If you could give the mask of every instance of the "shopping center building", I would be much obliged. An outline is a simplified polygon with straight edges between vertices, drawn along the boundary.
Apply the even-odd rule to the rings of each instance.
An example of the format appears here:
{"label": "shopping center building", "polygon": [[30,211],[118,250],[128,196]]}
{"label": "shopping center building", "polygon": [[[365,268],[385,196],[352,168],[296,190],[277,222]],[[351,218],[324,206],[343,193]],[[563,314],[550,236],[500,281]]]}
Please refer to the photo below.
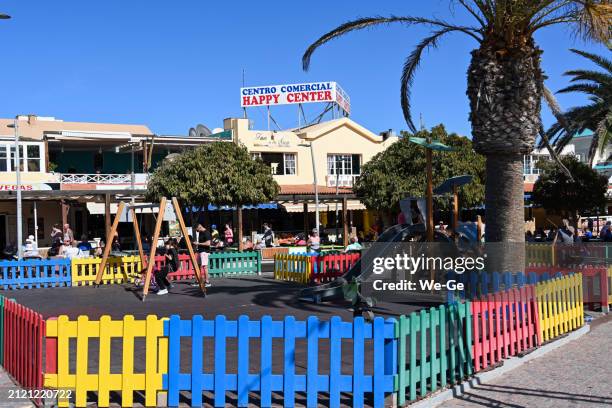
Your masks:
{"label": "shopping center building", "polygon": [[[223,128],[214,133],[191,132],[187,135],[173,136],[157,135],[144,125],[68,122],[51,117],[26,115],[11,119],[0,119],[0,247],[16,241],[16,213],[15,132],[19,134],[21,187],[23,198],[23,237],[36,232],[40,246],[48,245],[52,226],[56,223],[70,223],[77,238],[86,233],[90,239],[103,237],[120,199],[143,202],[148,175],[167,156],[204,143],[231,142],[243,144],[251,153],[270,165],[271,171],[282,190],[274,202],[247,206],[244,215],[245,232],[259,231],[263,222],[271,222],[277,232],[293,233],[314,226],[315,179],[316,175],[321,224],[328,229],[341,224],[342,208],[346,211],[347,224],[361,231],[367,231],[375,218],[354,195],[352,186],[363,165],[398,139],[390,132],[376,134],[345,117],[284,131],[252,130],[247,119],[225,119]],[[236,213],[230,208],[211,207],[206,219],[212,223],[232,222],[236,226]],[[142,214],[141,219],[143,231],[151,231],[155,214]],[[124,228],[131,229],[131,224],[125,223]],[[126,230],[125,236],[133,235]]]}

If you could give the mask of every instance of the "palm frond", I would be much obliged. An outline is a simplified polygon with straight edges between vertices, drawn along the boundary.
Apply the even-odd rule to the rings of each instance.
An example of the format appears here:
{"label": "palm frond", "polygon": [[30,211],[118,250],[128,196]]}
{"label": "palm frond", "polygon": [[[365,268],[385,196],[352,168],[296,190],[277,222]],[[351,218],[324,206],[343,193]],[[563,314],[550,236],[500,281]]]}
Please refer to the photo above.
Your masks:
{"label": "palm frond", "polygon": [[468,4],[466,0],[457,0],[462,7],[470,14],[475,18],[483,29],[487,27],[487,23],[486,22],[482,17],[473,7]]}
{"label": "palm frond", "polygon": [[324,44],[338,37],[350,32],[379,25],[395,23],[399,23],[407,25],[427,25],[445,28],[451,28],[455,30],[460,31],[480,41],[479,30],[473,27],[461,26],[454,25],[441,20],[407,16],[394,16],[386,17],[379,16],[373,17],[363,18],[347,22],[341,25],[335,29],[323,35],[308,47],[302,58],[303,68],[306,72],[309,68],[311,58],[315,50]]}
{"label": "palm frond", "polygon": [[606,146],[612,142],[612,109],[599,123],[594,133],[597,135],[598,140],[597,147],[599,150],[600,154],[604,152]]}
{"label": "palm frond", "polygon": [[583,93],[589,95],[595,95],[600,96],[600,94],[603,90],[602,87],[595,85],[587,83],[580,83],[578,84],[574,84],[561,89],[556,93],[563,93],[578,92]]}
{"label": "palm frond", "polygon": [[414,132],[418,131],[412,120],[411,114],[410,95],[410,88],[412,84],[415,73],[420,63],[423,51],[430,47],[437,47],[437,41],[446,34],[456,30],[451,28],[447,28],[435,32],[430,36],[422,40],[415,48],[405,61],[401,78],[401,104],[404,117],[410,131]]}
{"label": "palm frond", "polygon": [[588,59],[597,65],[603,68],[608,72],[612,73],[612,60],[609,60],[599,55],[580,50],[576,49],[570,49],[570,51],[583,57]]}
{"label": "palm frond", "polygon": [[603,87],[608,87],[612,85],[612,76],[601,72],[584,70],[575,70],[573,71],[567,71],[564,75],[574,77],[570,79],[570,82],[587,81],[592,82],[592,85]]}

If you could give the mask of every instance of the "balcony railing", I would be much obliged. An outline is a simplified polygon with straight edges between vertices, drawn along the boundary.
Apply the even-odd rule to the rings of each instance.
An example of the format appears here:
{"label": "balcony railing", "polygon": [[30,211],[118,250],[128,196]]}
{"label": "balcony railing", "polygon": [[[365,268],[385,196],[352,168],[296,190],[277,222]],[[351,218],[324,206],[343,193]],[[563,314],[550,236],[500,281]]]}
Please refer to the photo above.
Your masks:
{"label": "balcony railing", "polygon": [[353,187],[353,186],[358,175],[326,175],[326,185],[329,187]]}
{"label": "balcony railing", "polygon": [[[87,184],[110,185],[121,185],[130,184],[132,181],[132,174],[61,174],[60,181],[63,184]],[[147,178],[146,174],[139,173],[134,175],[134,184],[146,184]]]}

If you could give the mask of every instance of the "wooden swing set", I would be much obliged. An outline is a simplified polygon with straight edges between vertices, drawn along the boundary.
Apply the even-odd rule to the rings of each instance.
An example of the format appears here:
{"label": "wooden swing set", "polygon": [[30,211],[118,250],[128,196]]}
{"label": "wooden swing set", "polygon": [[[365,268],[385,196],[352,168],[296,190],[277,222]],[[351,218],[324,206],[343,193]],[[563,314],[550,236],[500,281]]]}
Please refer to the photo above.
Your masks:
{"label": "wooden swing set", "polygon": [[[96,278],[96,285],[99,286],[112,249],[113,242],[123,212],[126,208],[130,211],[140,259],[143,267],[146,271],[144,283],[142,300],[144,301],[148,293],[152,273],[157,246],[167,202],[167,198],[163,197],[159,204],[143,204],[139,205],[120,202],[114,220],[106,238],[106,243],[98,272]],[[145,256],[139,226],[135,209],[154,208],[158,206],[158,214],[152,239],[148,260]],[[173,208],[180,226],[181,232],[186,242],[190,261],[195,272],[196,278],[203,295],[206,295],[206,289],[204,284],[200,275],[200,270],[184,220],[177,199],[173,196],[172,201]]]}

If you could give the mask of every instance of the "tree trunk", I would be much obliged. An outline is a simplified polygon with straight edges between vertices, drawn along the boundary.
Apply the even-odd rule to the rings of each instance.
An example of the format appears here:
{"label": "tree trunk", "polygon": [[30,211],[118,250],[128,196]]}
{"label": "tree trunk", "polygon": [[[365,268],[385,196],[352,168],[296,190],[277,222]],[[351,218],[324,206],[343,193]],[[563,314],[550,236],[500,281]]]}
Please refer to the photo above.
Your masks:
{"label": "tree trunk", "polygon": [[525,240],[524,225],[524,195],[523,172],[523,156],[519,154],[507,155],[487,155],[486,161],[485,206],[486,210],[485,225],[485,239],[487,243],[494,243],[489,245],[491,252],[487,260],[488,269],[500,272],[510,271],[515,272],[524,270],[525,264],[524,244]]}
{"label": "tree trunk", "polygon": [[243,240],[243,218],[242,207],[241,205],[237,205],[237,214],[238,232],[237,230],[238,236],[238,247],[239,251],[242,251],[244,247]]}
{"label": "tree trunk", "polygon": [[540,68],[540,51],[532,40],[517,46],[508,46],[501,38],[486,38],[481,47],[473,52],[468,74],[468,86],[467,93],[470,100],[473,146],[476,151],[486,156],[486,173],[485,196],[486,213],[485,222],[485,240],[489,243],[502,243],[506,248],[495,252],[495,256],[487,261],[487,267],[498,272],[524,270],[524,216],[523,155],[531,153],[541,124],[540,110],[543,91],[543,75]]}

